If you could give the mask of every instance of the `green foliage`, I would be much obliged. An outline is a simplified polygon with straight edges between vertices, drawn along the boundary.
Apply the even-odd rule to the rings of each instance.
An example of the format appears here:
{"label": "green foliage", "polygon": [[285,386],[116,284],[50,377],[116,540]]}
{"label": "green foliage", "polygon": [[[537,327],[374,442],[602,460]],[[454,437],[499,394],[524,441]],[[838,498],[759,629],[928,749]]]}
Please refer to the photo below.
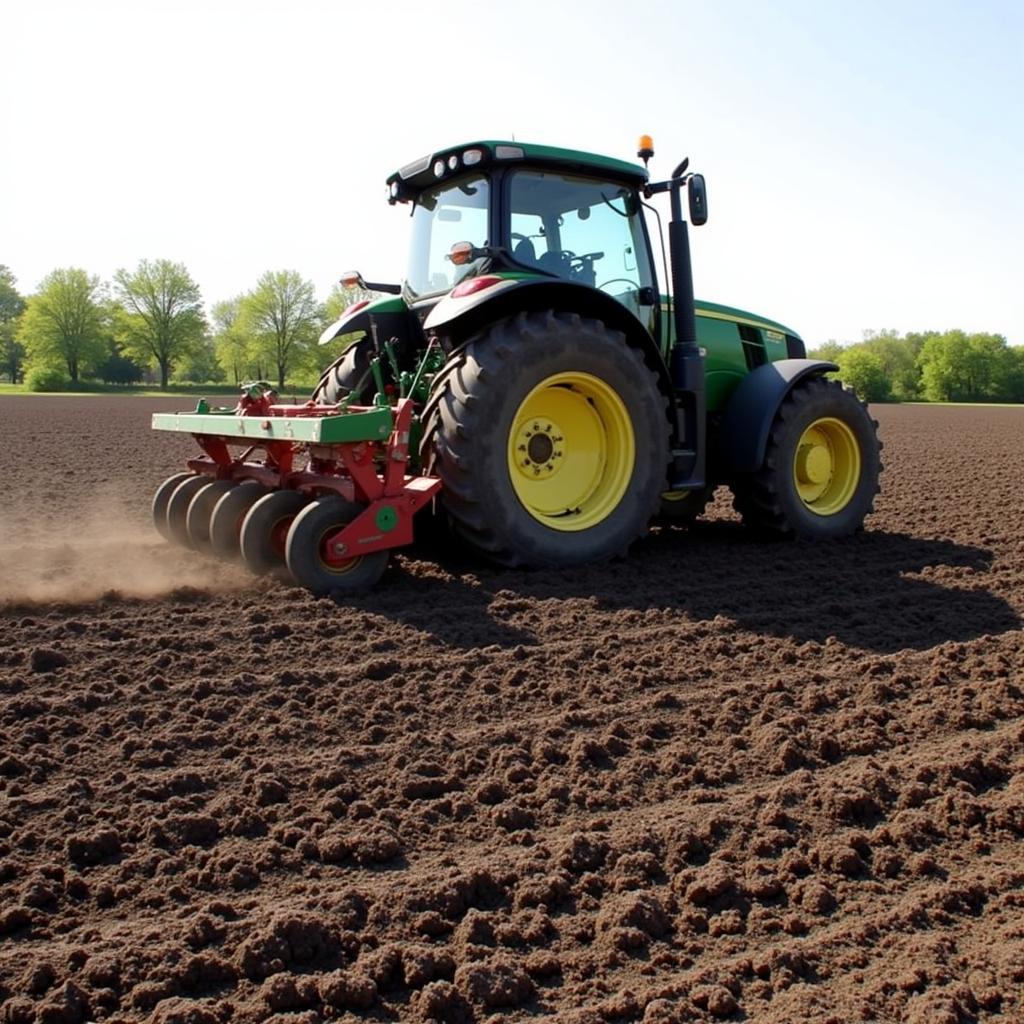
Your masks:
{"label": "green foliage", "polygon": [[29,369],[25,377],[25,384],[31,392],[56,392],[68,390],[71,385],[68,375],[58,366],[36,365]]}
{"label": "green foliage", "polygon": [[250,357],[256,367],[273,367],[276,371],[278,387],[284,389],[287,373],[307,373],[314,360],[315,342],[321,325],[323,310],[316,300],[313,284],[294,271],[268,271],[258,281],[255,289],[243,299],[240,315],[244,328],[252,338]]}
{"label": "green foliage", "polygon": [[1024,401],[1016,386],[1019,358],[1001,335],[979,333],[968,335],[958,329],[941,335],[932,335],[925,340],[918,358],[925,397],[933,401]]}
{"label": "green foliage", "polygon": [[166,389],[171,370],[194,353],[202,342],[205,326],[200,290],[183,265],[166,260],[142,260],[134,272],[121,269],[114,276],[121,307],[116,323],[118,337],[127,352],[142,363],[149,364],[154,358],[159,367],[162,387]]}
{"label": "green foliage", "polygon": [[129,357],[117,350],[115,346],[111,346],[111,350],[107,359],[98,367],[96,375],[103,383],[122,385],[131,385],[142,381],[144,376],[144,369]]}
{"label": "green foliage", "polygon": [[259,377],[251,368],[254,344],[243,314],[244,296],[238,296],[217,303],[212,306],[213,346],[217,360],[226,375],[236,384]]}
{"label": "green foliage", "polygon": [[204,337],[199,344],[188,356],[182,364],[175,376],[176,381],[195,383],[219,383],[226,380],[226,374],[224,369],[217,359],[212,338]]}
{"label": "green foliage", "polygon": [[17,384],[25,354],[24,346],[17,339],[19,319],[25,307],[25,301],[15,287],[16,280],[8,267],[0,264],[0,373],[8,375],[11,383]]}
{"label": "green foliage", "polygon": [[879,332],[866,332],[862,348],[876,359],[887,382],[888,397],[901,401],[916,399],[920,393],[920,372],[916,361],[923,342],[924,335],[901,338],[897,331],[885,330]]}
{"label": "green foliage", "polygon": [[829,359],[840,364],[839,378],[853,387],[868,401],[913,400],[968,402],[1024,402],[1024,347],[1010,347],[1002,335],[980,333],[968,334],[961,330],[914,332],[901,336],[895,331],[866,332],[864,341],[846,348],[832,341],[810,353],[811,357]]}
{"label": "green foliage", "polygon": [[819,347],[809,352],[809,358],[818,359],[826,361],[837,362],[844,351],[844,346],[840,343],[831,339]]}
{"label": "green foliage", "polygon": [[863,400],[871,402],[884,402],[891,398],[891,381],[879,356],[865,346],[859,345],[845,350],[840,354],[839,363],[840,368],[839,377],[845,383],[853,387],[859,397]]}
{"label": "green foliage", "polygon": [[107,327],[102,303],[104,298],[99,279],[78,268],[63,268],[54,271],[43,280],[38,293],[30,297],[20,321],[17,337],[25,349],[26,359],[31,367],[64,367],[70,381],[76,382],[106,358]]}

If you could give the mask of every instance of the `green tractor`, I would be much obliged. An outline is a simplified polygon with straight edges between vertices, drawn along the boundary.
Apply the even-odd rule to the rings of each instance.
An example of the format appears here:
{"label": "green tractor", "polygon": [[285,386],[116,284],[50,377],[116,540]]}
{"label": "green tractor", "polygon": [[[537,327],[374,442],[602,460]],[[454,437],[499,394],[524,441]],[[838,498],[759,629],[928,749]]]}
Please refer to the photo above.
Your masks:
{"label": "green tractor", "polygon": [[[878,490],[880,464],[876,425],[855,395],[825,376],[835,364],[807,359],[801,338],[779,323],[727,307],[694,301],[684,191],[691,224],[704,224],[708,213],[704,180],[682,162],[665,182],[650,183],[646,165],[654,150],[645,137],[638,152],[645,166],[580,152],[511,142],[476,142],[433,154],[402,168],[388,179],[390,203],[411,205],[412,236],[408,270],[402,284],[374,284],[350,273],[341,280],[383,296],[351,305],[320,340],[348,342],[307,403],[284,405],[268,382],[246,384],[236,407],[153,414],[153,429],[191,434],[203,452],[158,488],[151,505],[156,528],[172,542],[227,558],[239,556],[257,574],[283,574],[315,592],[356,591],[377,582],[393,549],[411,543],[415,514],[433,507],[435,522],[482,554],[505,565],[564,566],[619,556],[660,516],[685,522],[700,515],[717,485],[729,484],[744,521],[765,535],[838,538],[859,530]],[[668,192],[670,274],[657,213],[660,259],[656,259],[644,213],[647,198]],[[671,298],[658,285],[658,269],[671,281]]]}
{"label": "green tractor", "polygon": [[[621,555],[658,515],[684,521],[700,515],[717,485],[728,484],[744,522],[766,536],[840,538],[860,529],[877,492],[880,463],[876,424],[853,392],[824,376],[837,366],[808,358],[796,332],[763,316],[693,299],[690,253],[682,193],[686,192],[690,224],[707,221],[705,181],[683,161],[666,181],[651,183],[646,169],[654,147],[644,136],[636,163],[570,150],[515,142],[481,141],[446,149],[404,166],[387,179],[389,202],[411,207],[412,232],[408,267],[402,284],[369,283],[353,272],[341,280],[384,296],[352,305],[320,338],[323,344],[345,335],[350,344],[322,376],[313,398],[322,407],[354,402],[368,407],[415,374],[428,385],[412,427],[411,467],[442,482],[434,503],[454,534],[490,559],[506,565],[563,566]],[[645,200],[666,191],[671,199],[668,269],[663,237],[655,250],[643,210],[651,210],[661,236],[661,219]]]}

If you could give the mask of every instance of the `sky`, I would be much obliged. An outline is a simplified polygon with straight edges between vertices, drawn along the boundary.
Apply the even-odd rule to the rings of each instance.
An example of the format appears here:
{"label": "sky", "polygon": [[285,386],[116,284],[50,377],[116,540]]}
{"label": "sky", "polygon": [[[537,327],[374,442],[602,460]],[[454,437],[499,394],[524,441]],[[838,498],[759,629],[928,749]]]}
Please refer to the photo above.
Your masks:
{"label": "sky", "polygon": [[512,138],[634,159],[640,133],[654,136],[653,178],[665,177],[685,154],[708,181],[709,221],[691,233],[696,295],[781,320],[809,343],[859,341],[867,330],[992,331],[1024,344],[1024,4],[1018,0],[859,0],[621,2],[541,0],[357,4],[344,0],[4,1],[0,23],[0,253],[26,295],[55,267],[79,266],[105,279],[145,258],[181,261],[200,285],[207,304],[247,291],[265,270],[294,269],[313,281],[322,299],[343,271],[357,268],[369,280],[398,280],[404,272],[409,208],[385,203],[386,175],[421,155],[475,138]]}

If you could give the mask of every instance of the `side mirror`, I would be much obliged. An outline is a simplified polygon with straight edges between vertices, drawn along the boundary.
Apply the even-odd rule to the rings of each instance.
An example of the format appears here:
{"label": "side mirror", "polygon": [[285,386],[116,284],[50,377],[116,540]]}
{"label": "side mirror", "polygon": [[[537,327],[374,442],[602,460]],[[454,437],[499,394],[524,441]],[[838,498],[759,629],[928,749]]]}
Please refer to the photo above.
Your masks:
{"label": "side mirror", "polygon": [[465,241],[454,243],[446,257],[454,264],[458,266],[463,266],[473,261],[475,251],[471,242]]}
{"label": "side mirror", "polygon": [[688,181],[688,195],[690,222],[696,227],[705,224],[708,216],[707,207],[707,197],[705,180],[702,174],[692,174]]}

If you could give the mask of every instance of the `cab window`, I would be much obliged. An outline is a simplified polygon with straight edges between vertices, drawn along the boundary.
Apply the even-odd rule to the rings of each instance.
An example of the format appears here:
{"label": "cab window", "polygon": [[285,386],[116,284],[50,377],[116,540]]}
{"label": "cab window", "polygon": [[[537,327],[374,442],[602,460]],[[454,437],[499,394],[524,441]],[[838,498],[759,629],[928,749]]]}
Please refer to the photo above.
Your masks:
{"label": "cab window", "polygon": [[605,291],[640,316],[639,291],[652,283],[637,194],[629,187],[570,175],[532,170],[514,171],[510,185],[509,248],[516,263]]}

